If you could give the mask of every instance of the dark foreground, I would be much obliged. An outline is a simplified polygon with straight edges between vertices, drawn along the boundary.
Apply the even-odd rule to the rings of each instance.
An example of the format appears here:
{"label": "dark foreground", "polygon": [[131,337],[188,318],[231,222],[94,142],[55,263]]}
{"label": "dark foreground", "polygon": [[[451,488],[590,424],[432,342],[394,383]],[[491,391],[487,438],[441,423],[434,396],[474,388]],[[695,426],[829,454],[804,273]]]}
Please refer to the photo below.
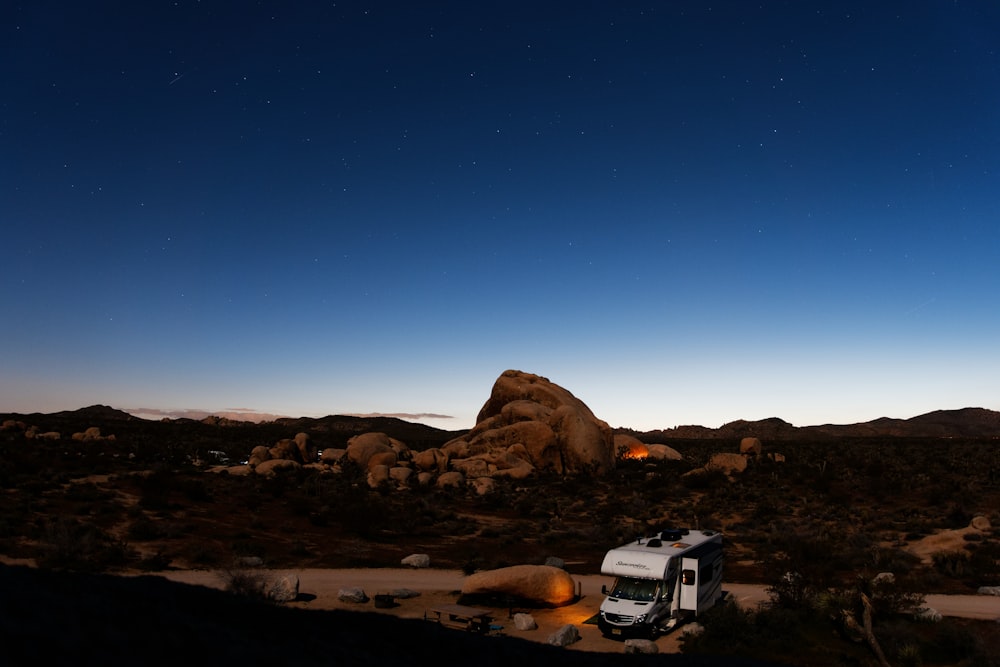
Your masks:
{"label": "dark foreground", "polygon": [[[411,665],[442,664],[493,666],[550,665],[566,659],[566,650],[522,639],[471,635],[420,621],[369,612],[320,611],[293,609],[244,599],[224,592],[171,582],[157,577],[123,577],[56,572],[0,565],[0,664],[13,666],[45,664],[104,665],[214,664],[237,665]],[[575,666],[627,664],[696,667],[761,667],[773,663],[701,656],[588,653],[574,651],[571,658]]]}

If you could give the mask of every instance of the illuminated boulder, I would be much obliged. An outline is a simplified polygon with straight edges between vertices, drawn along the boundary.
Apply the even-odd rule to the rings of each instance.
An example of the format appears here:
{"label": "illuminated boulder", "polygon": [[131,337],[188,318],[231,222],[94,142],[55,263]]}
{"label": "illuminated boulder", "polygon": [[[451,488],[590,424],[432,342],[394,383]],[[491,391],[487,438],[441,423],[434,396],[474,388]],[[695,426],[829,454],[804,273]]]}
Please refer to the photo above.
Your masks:
{"label": "illuminated boulder", "polygon": [[615,449],[610,427],[604,421],[597,419],[586,405],[567,390],[540,376],[510,369],[503,373],[494,384],[490,397],[479,412],[476,425],[466,434],[441,447],[454,458],[465,458],[489,453],[495,457],[511,453],[523,457],[532,468],[565,474],[590,470],[602,473],[613,468],[615,463]]}
{"label": "illuminated boulder", "polygon": [[461,591],[463,596],[513,598],[525,604],[532,604],[544,607],[557,607],[566,605],[576,600],[575,584],[570,574],[562,569],[546,565],[518,565],[475,573],[465,578]]}
{"label": "illuminated boulder", "polygon": [[648,458],[656,460],[682,460],[683,456],[678,451],[667,445],[661,444],[647,444],[648,452]]}
{"label": "illuminated boulder", "polygon": [[649,455],[649,450],[648,446],[637,438],[626,434],[616,434],[614,437],[614,448],[617,456],[624,459],[646,459]]}

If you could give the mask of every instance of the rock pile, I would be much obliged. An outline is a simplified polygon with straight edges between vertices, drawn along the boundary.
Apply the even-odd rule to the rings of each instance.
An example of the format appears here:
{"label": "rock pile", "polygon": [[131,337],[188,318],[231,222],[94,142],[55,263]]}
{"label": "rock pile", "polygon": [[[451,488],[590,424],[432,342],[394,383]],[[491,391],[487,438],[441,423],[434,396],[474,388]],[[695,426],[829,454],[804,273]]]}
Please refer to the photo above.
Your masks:
{"label": "rock pile", "polygon": [[714,454],[704,466],[687,472],[685,476],[703,475],[714,472],[720,472],[731,480],[745,471],[749,465],[765,460],[776,463],[781,463],[785,461],[784,454],[768,452],[765,457],[762,441],[756,437],[744,437],[740,442],[738,452],[721,452]]}
{"label": "rock pile", "polygon": [[[345,465],[354,465],[365,471],[368,483],[372,488],[389,485],[399,488],[434,485],[440,488],[461,488],[467,486],[482,496],[494,491],[497,478],[523,479],[541,470],[567,474],[584,471],[604,472],[613,468],[616,461],[616,442],[607,423],[597,419],[587,406],[567,390],[540,376],[509,369],[496,380],[490,396],[479,413],[476,426],[467,433],[438,447],[413,452],[406,444],[379,432],[370,432],[351,437],[345,449],[327,449],[317,452],[306,433],[300,433],[293,439],[281,440],[272,447],[260,446],[253,449],[245,465],[217,468],[233,474],[253,473],[271,475],[306,466],[329,472],[341,471]],[[680,454],[667,446],[643,446],[645,455],[663,458],[680,458]]]}

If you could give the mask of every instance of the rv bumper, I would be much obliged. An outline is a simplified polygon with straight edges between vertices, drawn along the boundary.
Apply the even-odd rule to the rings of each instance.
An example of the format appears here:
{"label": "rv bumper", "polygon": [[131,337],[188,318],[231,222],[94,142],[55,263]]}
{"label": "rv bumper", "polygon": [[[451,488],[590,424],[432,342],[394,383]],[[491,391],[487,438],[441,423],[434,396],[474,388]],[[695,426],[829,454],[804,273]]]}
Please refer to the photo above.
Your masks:
{"label": "rv bumper", "polygon": [[607,620],[602,612],[598,618],[598,626],[603,635],[607,637],[624,639],[633,638],[651,638],[654,634],[653,629],[650,625],[644,622],[636,622],[628,624],[623,624],[613,623]]}

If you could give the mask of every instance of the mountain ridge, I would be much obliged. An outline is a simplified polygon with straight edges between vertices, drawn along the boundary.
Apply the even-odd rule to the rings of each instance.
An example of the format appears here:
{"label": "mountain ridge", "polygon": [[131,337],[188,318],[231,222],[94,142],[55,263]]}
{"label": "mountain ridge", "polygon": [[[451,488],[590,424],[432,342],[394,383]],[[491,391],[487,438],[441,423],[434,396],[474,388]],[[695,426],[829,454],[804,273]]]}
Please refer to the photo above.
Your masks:
{"label": "mountain ridge", "polygon": [[[671,428],[643,431],[622,427],[612,429],[617,433],[626,433],[649,439],[737,439],[745,437],[757,437],[770,440],[853,438],[863,437],[1000,438],[1000,412],[979,407],[936,410],[906,419],[883,417],[868,421],[850,424],[828,424],[798,427],[776,416],[754,421],[736,420],[715,428],[696,425],[682,425]],[[256,422],[235,420],[227,417],[209,416],[199,420],[183,419],[147,420],[109,406],[97,404],[76,410],[51,413],[9,413],[0,415],[3,419],[59,418],[103,422],[126,421],[149,422],[163,421],[180,423],[197,421],[206,424],[222,426],[233,425],[271,425],[306,430],[360,433],[371,431],[384,431],[397,437],[403,433],[419,437],[430,434],[464,434],[470,429],[446,430],[394,417],[378,416],[328,415],[324,417],[282,417],[269,422]]]}

